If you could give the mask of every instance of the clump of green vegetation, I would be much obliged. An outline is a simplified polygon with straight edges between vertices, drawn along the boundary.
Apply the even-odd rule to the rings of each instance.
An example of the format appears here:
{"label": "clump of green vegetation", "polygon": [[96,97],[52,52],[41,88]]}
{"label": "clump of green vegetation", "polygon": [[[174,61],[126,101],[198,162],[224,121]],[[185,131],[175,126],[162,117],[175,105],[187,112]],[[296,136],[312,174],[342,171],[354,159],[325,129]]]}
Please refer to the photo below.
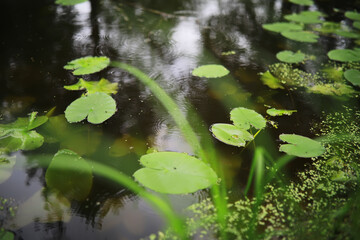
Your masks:
{"label": "clump of green vegetation", "polygon": [[14,217],[17,209],[15,202],[13,199],[4,198],[0,196],[0,239],[14,239],[14,234],[4,229],[4,224],[8,222],[10,219]]}

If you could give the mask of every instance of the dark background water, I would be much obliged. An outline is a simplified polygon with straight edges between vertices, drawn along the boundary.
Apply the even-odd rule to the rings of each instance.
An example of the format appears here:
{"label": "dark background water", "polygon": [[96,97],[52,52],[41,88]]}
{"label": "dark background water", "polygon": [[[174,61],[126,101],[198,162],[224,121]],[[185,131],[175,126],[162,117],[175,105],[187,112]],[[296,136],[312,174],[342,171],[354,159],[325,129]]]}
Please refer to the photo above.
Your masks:
{"label": "dark background water", "polygon": [[[69,60],[85,56],[105,56],[137,66],[154,79],[172,96],[193,125],[208,128],[212,123],[229,122],[229,113],[232,108],[241,106],[251,108],[263,114],[266,109],[264,104],[279,108],[299,110],[293,116],[276,119],[280,125],[278,129],[270,128],[257,137],[257,144],[265,146],[275,157],[279,156],[277,136],[281,133],[294,133],[312,137],[310,130],[311,124],[319,120],[323,112],[339,111],[344,105],[353,106],[359,104],[353,100],[340,101],[332,97],[312,94],[301,91],[272,90],[261,83],[258,73],[266,71],[268,65],[277,62],[275,54],[283,49],[298,50],[318,56],[318,62],[326,61],[326,51],[337,48],[351,48],[355,46],[352,40],[344,38],[321,37],[317,44],[297,43],[262,29],[261,24],[282,21],[283,15],[309,9],[280,0],[269,1],[231,0],[115,1],[108,0],[87,2],[73,7],[60,6],[49,0],[23,1],[1,0],[0,5],[0,106],[2,122],[6,123],[25,116],[32,111],[43,113],[56,106],[55,115],[62,114],[67,106],[82,93],[66,91],[62,86],[77,83],[77,78],[62,68]],[[42,161],[48,161],[59,148],[70,148],[85,157],[108,164],[130,175],[139,168],[138,158],[150,147],[161,151],[166,150],[192,153],[190,146],[185,142],[172,119],[147,88],[129,74],[113,68],[109,68],[101,73],[85,76],[85,80],[97,80],[103,77],[119,84],[119,91],[115,96],[118,110],[113,117],[100,126],[91,126],[87,124],[68,124],[59,130],[65,132],[60,144],[46,143],[40,150],[15,153],[17,163],[11,179],[0,185],[0,196],[14,198],[19,205],[25,202],[46,185],[44,180],[45,170],[37,164]],[[146,236],[163,228],[164,222],[144,201],[123,188],[95,176],[93,190],[85,202],[71,202],[69,221],[57,221],[50,223],[37,218],[36,209],[47,201],[40,195],[27,207],[36,211],[28,213],[28,220],[15,221],[14,231],[24,239],[136,239]],[[227,184],[235,193],[243,188],[252,156],[252,150],[242,151],[213,140],[221,162],[224,166]],[[319,1],[309,10],[318,10],[328,14],[327,20],[342,21],[345,10],[360,10],[360,1]],[[201,79],[191,76],[191,71],[198,66],[211,63],[222,64],[232,72],[229,76],[219,79]],[[185,196],[168,196],[172,203],[180,213],[184,207],[208,197],[206,190]],[[302,160],[288,168],[290,173],[305,166]],[[304,65],[306,72],[318,71],[318,65]],[[223,56],[222,52],[235,51],[235,55]],[[195,120],[194,111],[200,116],[201,121]]]}

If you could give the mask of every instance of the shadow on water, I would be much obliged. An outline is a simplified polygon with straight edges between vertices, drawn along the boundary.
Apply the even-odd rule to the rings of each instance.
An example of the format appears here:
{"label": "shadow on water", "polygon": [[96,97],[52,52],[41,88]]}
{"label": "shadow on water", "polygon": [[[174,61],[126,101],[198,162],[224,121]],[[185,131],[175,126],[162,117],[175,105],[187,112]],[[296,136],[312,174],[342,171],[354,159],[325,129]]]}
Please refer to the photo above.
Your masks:
{"label": "shadow on water", "polygon": [[[229,122],[228,112],[233,108],[241,106],[250,108],[265,114],[265,104],[284,109],[296,109],[301,113],[279,120],[279,128],[267,131],[257,138],[257,144],[264,145],[274,156],[278,155],[276,138],[281,133],[294,133],[311,136],[309,129],[312,122],[318,121],[323,111],[336,111],[345,103],[328,97],[316,96],[300,91],[270,90],[260,82],[258,73],[266,71],[268,65],[276,62],[275,55],[278,51],[291,48],[318,55],[322,55],[340,44],[336,39],[320,39],[321,44],[313,45],[299,44],[263,30],[261,24],[280,21],[283,15],[301,11],[304,7],[295,7],[286,1],[188,0],[165,1],[159,0],[128,1],[94,0],[71,7],[58,6],[49,0],[25,1],[1,0],[0,5],[0,83],[1,117],[3,122],[9,122],[32,111],[45,112],[56,106],[55,115],[62,114],[66,107],[81,94],[67,91],[62,86],[76,83],[77,79],[62,68],[69,60],[85,56],[105,56],[137,66],[154,79],[168,92],[193,123],[206,128],[215,122]],[[48,204],[46,192],[41,191],[45,184],[45,171],[36,161],[49,161],[59,148],[69,148],[94,161],[103,162],[131,176],[140,166],[138,160],[149,148],[192,153],[173,120],[147,89],[132,76],[115,68],[89,76],[84,76],[85,80],[97,80],[103,77],[119,84],[119,91],[114,97],[119,108],[114,116],[101,126],[89,126],[85,124],[68,124],[64,119],[54,126],[62,129],[55,134],[58,139],[56,143],[47,143],[40,149],[33,152],[16,152],[17,161],[14,173],[8,181],[0,185],[1,196],[15,198],[20,205],[26,203],[35,210]],[[21,220],[22,224],[14,228],[19,237],[35,239],[119,239],[136,239],[147,236],[163,228],[165,223],[143,200],[125,189],[99,177],[95,177],[91,193],[85,201],[74,201],[66,205],[69,219],[52,218],[52,223],[30,211],[30,218]],[[220,161],[223,165],[229,188],[236,191],[244,187],[251,158],[251,150],[243,152],[215,141]],[[220,79],[209,80],[192,77],[191,72],[198,65],[216,63],[226,66],[232,74]],[[324,11],[333,20],[340,19],[339,14],[333,13],[333,8],[340,8],[340,13],[360,6],[359,1],[329,1],[321,0],[312,10]],[[186,196],[169,196],[169,201],[180,214],[185,207],[208,197],[206,190]],[[351,42],[343,39],[340,47],[347,48],[353,47]],[[200,115],[202,121],[194,120],[191,110]],[[301,163],[292,167],[294,171],[305,164]],[[313,66],[305,65],[306,70],[312,72]],[[233,55],[222,55],[228,51],[235,51]],[[345,104],[358,105],[350,100]]]}

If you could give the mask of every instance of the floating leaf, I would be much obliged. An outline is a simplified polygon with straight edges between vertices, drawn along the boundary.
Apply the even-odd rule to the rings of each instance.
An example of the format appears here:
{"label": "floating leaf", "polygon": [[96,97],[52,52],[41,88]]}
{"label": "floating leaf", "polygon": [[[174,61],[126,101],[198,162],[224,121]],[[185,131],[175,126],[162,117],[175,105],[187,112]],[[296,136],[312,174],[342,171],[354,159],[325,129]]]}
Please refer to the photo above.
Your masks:
{"label": "floating leaf", "polygon": [[76,200],[80,201],[85,200],[91,190],[93,178],[92,174],[92,170],[90,166],[87,161],[82,158],[78,155],[72,151],[68,150],[61,150],[56,153],[49,166],[46,172],[45,177],[46,183],[48,187],[54,190],[58,191],[64,196],[70,200]]}
{"label": "floating leaf", "polygon": [[109,82],[107,79],[103,78],[99,81],[85,81],[84,79],[80,78],[78,82],[76,84],[64,86],[65,89],[70,90],[82,90],[86,89],[87,93],[85,94],[90,94],[98,92],[102,92],[110,95],[112,94],[116,94],[118,89],[118,84]]}
{"label": "floating leaf", "polygon": [[221,65],[211,64],[209,65],[204,65],[197,68],[193,70],[192,74],[193,76],[209,78],[217,78],[225,76],[230,73],[229,72],[224,66]]}
{"label": "floating leaf", "polygon": [[353,11],[348,11],[346,12],[345,13],[345,17],[346,17],[352,20],[356,21],[360,21],[360,13]]}
{"label": "floating leaf", "polygon": [[261,73],[261,78],[260,78],[263,83],[269,87],[273,89],[284,89],[284,88],[281,83],[279,79],[273,76],[270,72],[271,71],[266,71],[265,73]]}
{"label": "floating leaf", "polygon": [[0,239],[3,240],[14,240],[15,236],[13,232],[7,231],[3,230],[5,229],[0,229]]}
{"label": "floating leaf", "polygon": [[346,79],[347,80],[352,83],[352,84],[356,86],[360,86],[360,71],[355,69],[350,69],[346,71],[345,70],[344,76]]}
{"label": "floating leaf", "polygon": [[309,138],[303,136],[292,134],[282,134],[279,136],[282,141],[289,143],[290,144],[286,144],[280,145],[280,151],[284,152],[290,155],[307,158],[312,157],[316,157],[321,155],[325,152],[325,148],[318,142]]}
{"label": "floating leaf", "polygon": [[358,39],[360,38],[360,34],[355,32],[350,31],[338,30],[334,32],[337,33],[335,34],[348,38],[353,38]]}
{"label": "floating leaf", "polygon": [[240,147],[246,146],[245,145],[246,141],[250,141],[254,139],[254,137],[247,131],[243,129],[241,129],[231,124],[223,124],[219,123],[217,124],[213,124],[211,127],[211,131],[213,134],[215,138],[224,143],[235,146]]}
{"label": "floating leaf", "polygon": [[65,5],[74,5],[88,1],[86,0],[56,0],[55,4],[56,2],[56,4]]}
{"label": "floating leaf", "polygon": [[88,122],[95,124],[98,124],[103,122],[109,118],[115,113],[116,109],[116,103],[114,99],[110,96],[105,93],[97,92],[97,93],[86,95],[88,96],[81,97],[77,99],[70,104],[65,111],[65,116],[69,123],[75,122],[79,122],[87,118]]}
{"label": "floating leaf", "polygon": [[303,11],[298,14],[285,15],[284,18],[289,21],[299,22],[301,23],[308,24],[312,24],[319,23],[323,22],[323,21],[319,19],[319,17],[325,15],[320,12],[316,11]]}
{"label": "floating leaf", "polygon": [[262,27],[267,30],[280,33],[280,32],[287,31],[301,31],[303,28],[304,27],[298,24],[285,22],[274,22],[276,23],[267,24],[263,24]]}
{"label": "floating leaf", "polygon": [[287,116],[293,115],[291,114],[298,111],[296,110],[290,110],[278,109],[272,108],[265,111],[271,116],[278,116],[289,115]]}
{"label": "floating leaf", "polygon": [[318,84],[313,86],[307,89],[311,92],[320,94],[338,96],[347,95],[351,95],[357,92],[352,87],[342,83],[333,83],[331,84]]}
{"label": "floating leaf", "polygon": [[75,75],[80,75],[89,74],[101,71],[102,70],[107,67],[110,63],[110,59],[106,57],[102,56],[103,57],[95,57],[89,56],[87,57],[79,58],[69,62],[64,67],[64,69],[71,70],[76,70],[72,73]]}
{"label": "floating leaf", "polygon": [[0,184],[6,181],[12,174],[13,168],[15,164],[15,158],[13,157],[9,157],[4,155],[0,155]]}
{"label": "floating leaf", "polygon": [[311,0],[291,0],[289,1],[295,4],[301,5],[308,6],[314,5],[314,2]]}
{"label": "floating leaf", "polygon": [[305,58],[305,54],[299,51],[295,53],[291,51],[286,50],[284,51],[278,52],[276,55],[277,59],[284,62],[291,63],[295,63],[302,62],[304,59]]}
{"label": "floating leaf", "polygon": [[304,31],[284,31],[286,32],[281,32],[281,36],[282,35],[287,38],[292,40],[302,42],[315,43],[319,37],[319,36],[313,33]]}
{"label": "floating leaf", "polygon": [[328,54],[327,54],[330,59],[333,60],[344,62],[356,61],[360,61],[360,49],[356,48],[354,50],[348,49],[338,49],[329,51]]}
{"label": "floating leaf", "polygon": [[225,56],[237,54],[236,53],[235,51],[228,51],[226,52],[222,52],[221,55]]}
{"label": "floating leaf", "polygon": [[263,117],[263,116],[253,110],[241,107],[240,107],[233,109],[230,113],[230,117],[233,122],[235,126],[239,127],[239,128],[247,130],[248,129],[252,126],[256,128],[256,129],[260,129],[265,128],[266,124],[266,120]]}
{"label": "floating leaf", "polygon": [[360,20],[355,22],[353,24],[354,29],[355,28],[360,29]]}
{"label": "floating leaf", "polygon": [[201,189],[207,188],[217,183],[217,175],[209,166],[200,160],[185,153],[167,152],[157,152],[144,155],[140,158],[140,162],[145,168],[140,169],[134,173],[134,178],[146,187],[158,192],[172,194],[180,194],[191,193]]}
{"label": "floating leaf", "polygon": [[334,22],[330,22],[326,21],[327,22],[323,22],[320,28],[316,28],[313,30],[318,31],[322,33],[334,33],[339,30],[341,29],[341,25],[338,23]]}

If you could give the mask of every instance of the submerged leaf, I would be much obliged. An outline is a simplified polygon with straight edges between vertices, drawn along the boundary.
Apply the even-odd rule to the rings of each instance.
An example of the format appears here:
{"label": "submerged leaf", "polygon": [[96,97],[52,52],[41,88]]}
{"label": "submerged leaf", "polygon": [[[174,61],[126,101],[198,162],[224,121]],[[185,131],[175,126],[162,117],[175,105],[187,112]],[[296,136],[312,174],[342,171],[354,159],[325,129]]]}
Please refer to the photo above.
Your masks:
{"label": "submerged leaf", "polygon": [[89,74],[101,71],[102,70],[107,67],[110,63],[110,59],[106,57],[102,56],[103,57],[95,57],[89,56],[87,57],[79,58],[69,62],[64,67],[64,69],[71,70],[76,70],[72,73],[75,75],[80,75]]}
{"label": "submerged leaf", "polygon": [[313,86],[307,89],[311,92],[320,94],[338,96],[347,95],[351,95],[357,92],[352,87],[342,83],[334,83],[332,84],[318,84]]}
{"label": "submerged leaf", "polygon": [[140,162],[144,167],[135,172],[134,175],[135,179],[146,187],[158,192],[172,194],[182,194],[195,192],[195,191],[207,188],[217,183],[217,175],[209,166],[200,160],[185,153],[169,152],[157,152],[141,156]]}
{"label": "submerged leaf", "polygon": [[281,32],[281,36],[282,35],[287,38],[292,40],[302,42],[315,43],[319,37],[319,36],[313,33],[304,31],[284,31],[286,32]]}
{"label": "submerged leaf", "polygon": [[314,4],[315,3],[311,0],[291,0],[289,1],[295,4],[307,6],[310,6]]}
{"label": "submerged leaf", "polygon": [[109,118],[115,113],[116,109],[116,103],[114,99],[110,96],[105,93],[97,92],[97,93],[86,95],[88,96],[81,97],[77,99],[70,104],[65,111],[65,117],[70,123],[75,122],[79,122],[87,118],[88,122],[95,124],[98,124],[103,122]]}
{"label": "submerged leaf", "polygon": [[309,138],[303,136],[292,134],[282,134],[279,136],[282,141],[287,142],[290,144],[286,144],[280,145],[280,151],[287,153],[287,154],[305,158],[316,157],[321,155],[325,152],[325,148],[318,142]]}
{"label": "submerged leaf", "polygon": [[333,60],[344,62],[356,61],[360,61],[360,49],[355,48],[354,50],[348,49],[337,49],[329,51],[328,54],[327,54],[330,59]]}
{"label": "submerged leaf", "polygon": [[346,12],[345,13],[345,17],[346,17],[352,20],[356,21],[360,21],[360,13],[353,11],[348,11]]}
{"label": "submerged leaf", "polygon": [[352,84],[356,86],[360,86],[360,71],[355,69],[350,69],[346,71],[345,70],[344,76],[346,79],[347,80],[352,83]]}
{"label": "submerged leaf", "polygon": [[224,66],[215,64],[211,64],[209,65],[204,65],[197,68],[193,70],[192,74],[193,76],[209,78],[217,78],[225,76],[229,74],[229,72]]}
{"label": "submerged leaf", "polygon": [[266,71],[265,73],[261,73],[261,78],[260,78],[263,83],[269,87],[273,89],[284,89],[284,85],[283,87],[279,79],[273,76],[270,72],[271,71]]}
{"label": "submerged leaf", "polygon": [[278,109],[272,108],[267,110],[267,114],[269,114],[271,116],[278,116],[289,115],[287,116],[293,115],[291,114],[298,111],[296,110],[290,110]]}
{"label": "submerged leaf", "polygon": [[64,86],[65,89],[70,90],[85,90],[86,88],[87,93],[85,94],[90,94],[98,92],[102,92],[110,95],[112,94],[116,94],[118,89],[118,84],[109,82],[107,79],[103,78],[99,81],[85,81],[84,79],[80,78],[78,82],[76,84]]}
{"label": "submerged leaf", "polygon": [[339,30],[341,29],[341,25],[338,23],[334,22],[330,22],[326,21],[327,22],[323,22],[320,28],[316,28],[313,30],[318,31],[322,33],[334,33]]}
{"label": "submerged leaf", "polygon": [[264,24],[263,23],[262,27],[267,30],[280,33],[280,32],[287,31],[301,31],[303,28],[304,27],[298,24],[286,22],[274,22],[276,23]]}
{"label": "submerged leaf", "polygon": [[231,124],[223,124],[217,123],[219,124],[213,124],[211,127],[211,133],[212,131],[214,137],[223,143],[239,147],[243,147],[247,141],[251,141],[255,138],[247,131],[243,129],[237,127]]}
{"label": "submerged leaf", "polygon": [[299,51],[295,53],[291,51],[285,50],[286,51],[282,51],[276,54],[277,59],[284,62],[291,63],[295,63],[302,62],[304,60],[305,56],[305,54]]}
{"label": "submerged leaf", "polygon": [[252,126],[256,128],[257,129],[261,129],[265,128],[266,124],[266,120],[263,117],[263,116],[253,110],[241,107],[240,107],[233,109],[230,113],[230,117],[233,122],[235,126],[239,127],[239,128],[247,130],[248,129]]}
{"label": "submerged leaf", "polygon": [[56,2],[56,4],[65,5],[74,5],[88,1],[86,0],[56,0],[55,4]]}
{"label": "submerged leaf", "polygon": [[64,196],[70,200],[75,200],[80,201],[85,200],[91,190],[93,178],[92,174],[92,170],[90,166],[87,161],[82,158],[78,155],[72,151],[68,150],[61,150],[56,153],[49,166],[46,172],[45,177],[46,183],[48,187],[54,190],[58,191]]}

